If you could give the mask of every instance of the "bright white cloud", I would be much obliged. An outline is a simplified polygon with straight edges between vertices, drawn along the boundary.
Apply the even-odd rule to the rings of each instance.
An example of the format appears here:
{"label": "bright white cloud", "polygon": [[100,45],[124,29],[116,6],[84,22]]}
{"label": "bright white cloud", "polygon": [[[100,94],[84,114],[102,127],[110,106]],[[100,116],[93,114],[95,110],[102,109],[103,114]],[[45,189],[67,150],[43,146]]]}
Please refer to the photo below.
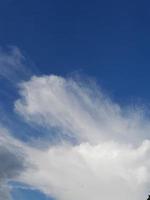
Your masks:
{"label": "bright white cloud", "polygon": [[20,181],[24,182],[42,191],[47,195],[56,197],[56,199],[65,200],[88,199],[86,200],[94,199],[96,200],[101,199],[106,200],[110,199],[117,200],[121,199],[124,200],[136,200],[145,199],[147,195],[150,175],[149,170],[149,163],[150,143],[148,142],[143,143],[140,147],[134,149],[130,147],[120,145],[110,142],[97,145],[91,145],[88,143],[84,143],[74,147],[65,145],[56,147],[51,147],[46,150],[29,149],[29,161],[33,164],[33,168],[29,168],[26,172],[24,172],[20,178]]}
{"label": "bright white cloud", "polygon": [[105,96],[99,91],[95,88],[90,89],[87,85],[81,84],[76,82],[71,79],[65,79],[61,77],[56,76],[33,77],[29,82],[25,82],[20,85],[20,93],[22,98],[15,103],[15,107],[18,112],[24,116],[26,120],[39,124],[43,126],[51,127],[55,127],[59,128],[61,132],[73,136],[80,141],[85,141],[91,143],[99,143],[99,141],[114,140],[125,140],[129,142],[137,142],[148,138],[148,133],[150,129],[149,121],[143,116],[141,111],[137,109],[135,110],[127,108],[123,109],[117,104],[113,103],[109,98]]}
{"label": "bright white cloud", "polygon": [[[57,129],[62,137],[61,142],[47,145],[42,141],[43,148],[36,147],[36,142],[28,144],[15,139],[8,131],[0,126],[0,200],[11,199],[9,188],[7,183],[11,180],[19,181],[41,191],[47,195],[52,196],[59,200],[92,200],[90,199],[98,200],[100,199],[105,200],[137,200],[146,199],[149,192],[150,180],[150,144],[149,135],[150,129],[149,120],[139,108],[133,109],[129,107],[124,108],[113,102],[99,90],[93,87],[74,80],[51,75],[51,76],[34,77],[29,81],[20,84],[20,93],[21,97],[15,103],[15,110],[29,123],[34,123],[34,125],[47,127],[50,135],[52,126]],[[71,138],[69,142],[65,140],[64,134]],[[77,143],[70,142],[75,139]]]}
{"label": "bright white cloud", "polygon": [[22,173],[18,180],[28,184],[40,190],[46,194],[54,197],[59,200],[90,200],[92,199],[97,200],[101,199],[106,200],[110,199],[115,200],[138,200],[145,199],[149,191],[150,177],[150,160],[149,155],[150,151],[149,130],[150,132],[149,119],[140,114],[140,109],[135,110],[128,108],[127,110],[114,103],[100,92],[93,88],[91,90],[89,86],[79,83],[70,79],[66,79],[56,76],[45,76],[41,77],[33,77],[30,81],[20,84],[20,90],[21,98],[15,104],[16,111],[20,114],[30,123],[34,123],[41,126],[46,126],[50,131],[52,126],[58,128],[60,133],[65,134],[76,139],[77,143],[75,145],[65,142],[62,137],[63,142],[56,145],[49,145],[49,147],[42,149],[25,145],[22,146],[27,155],[27,159],[30,164],[27,170]]}

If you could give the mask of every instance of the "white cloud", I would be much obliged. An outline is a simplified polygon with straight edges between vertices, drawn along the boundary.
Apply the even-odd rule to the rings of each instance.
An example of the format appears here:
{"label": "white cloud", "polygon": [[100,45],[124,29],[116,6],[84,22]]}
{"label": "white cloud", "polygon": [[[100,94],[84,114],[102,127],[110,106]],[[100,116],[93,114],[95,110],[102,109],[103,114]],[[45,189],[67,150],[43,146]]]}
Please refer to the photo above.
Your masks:
{"label": "white cloud", "polygon": [[15,109],[21,114],[25,117],[25,119],[36,124],[40,124],[42,126],[46,126],[50,128],[55,127],[59,128],[61,132],[64,132],[69,135],[74,137],[80,141],[84,141],[92,143],[99,143],[99,141],[113,140],[117,140],[135,143],[144,139],[148,139],[148,133],[150,129],[149,121],[142,114],[141,110],[129,108],[122,109],[118,104],[112,102],[110,99],[95,88],[90,89],[88,85],[84,85],[76,82],[71,79],[65,79],[61,77],[56,76],[33,77],[29,82],[25,82],[20,85],[20,89],[21,98],[15,104]]}
{"label": "white cloud", "polygon": [[110,199],[117,200],[121,199],[124,200],[136,200],[145,199],[148,193],[149,179],[149,163],[150,143],[148,142],[143,143],[140,147],[133,149],[129,147],[107,142],[106,144],[92,145],[86,143],[76,146],[65,146],[51,147],[46,150],[29,149],[29,161],[33,164],[33,168],[29,168],[20,178],[20,180],[40,190],[49,196],[53,196],[57,199],[64,200],[88,199],[86,200],[94,199],[96,200],[101,199],[106,200]]}
{"label": "white cloud", "polygon": [[[44,145],[42,140],[43,149],[36,146],[36,142],[28,144],[15,139],[8,131],[0,126],[0,200],[11,200],[10,191],[8,184],[9,181],[18,181],[41,191],[47,195],[52,196],[59,200],[90,200],[92,199],[97,200],[101,199],[106,200],[110,199],[115,200],[137,200],[146,199],[149,191],[150,181],[150,146],[149,133],[150,131],[149,120],[139,108],[135,110],[129,107],[124,108],[113,102],[99,90],[86,84],[69,79],[64,78],[51,75],[53,76],[32,77],[31,81],[20,83],[20,93],[21,97],[15,103],[15,110],[29,123],[33,123],[38,126],[47,126],[50,135],[52,126],[57,129],[62,137],[62,142],[55,144]],[[71,138],[70,143],[65,140],[64,134]],[[76,140],[77,143],[71,142],[72,138]]]}
{"label": "white cloud", "polygon": [[18,180],[30,185],[40,190],[46,194],[54,197],[59,200],[90,200],[92,199],[97,200],[101,199],[106,200],[110,199],[115,200],[138,200],[145,199],[149,191],[150,177],[150,160],[149,156],[150,150],[150,143],[148,134],[150,130],[149,119],[140,114],[140,109],[134,110],[130,108],[127,110],[114,103],[100,92],[93,88],[92,91],[88,86],[69,79],[65,79],[57,76],[45,76],[41,77],[33,77],[30,81],[22,83],[20,87],[21,98],[15,104],[16,111],[22,115],[28,122],[47,127],[50,131],[52,126],[58,128],[60,133],[65,134],[76,139],[77,143],[73,145],[64,141],[55,145],[50,145],[46,149],[41,149],[24,145],[24,150],[28,155],[27,160],[31,165],[27,170],[23,172]]}

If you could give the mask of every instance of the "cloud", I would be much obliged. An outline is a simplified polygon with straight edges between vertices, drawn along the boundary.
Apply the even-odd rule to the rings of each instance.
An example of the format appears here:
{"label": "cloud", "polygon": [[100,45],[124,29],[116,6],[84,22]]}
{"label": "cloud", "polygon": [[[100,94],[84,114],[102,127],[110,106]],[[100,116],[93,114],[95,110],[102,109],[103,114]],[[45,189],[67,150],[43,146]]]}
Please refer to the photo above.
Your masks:
{"label": "cloud", "polygon": [[[28,184],[32,187],[36,188],[48,195],[54,197],[59,200],[84,200],[82,199],[90,200],[92,199],[97,200],[101,199],[106,200],[110,199],[115,200],[136,200],[145,199],[149,191],[150,179],[150,160],[149,156],[150,150],[149,130],[150,132],[149,119],[140,108],[122,107],[112,101],[98,89],[74,80],[52,75],[50,76],[32,77],[31,81],[20,83],[20,93],[21,97],[15,103],[15,109],[29,124],[33,123],[38,126],[43,126],[49,128],[49,134],[51,134],[51,128],[56,128],[62,137],[62,142],[43,148],[34,147],[29,145],[24,145],[24,150],[28,156],[27,159],[30,165],[27,169],[20,174],[18,181]],[[66,141],[65,136],[70,137],[70,142]]]}
{"label": "cloud", "polygon": [[34,76],[30,81],[21,83],[20,86],[20,91],[21,99],[17,100],[15,104],[15,108],[17,112],[21,114],[29,122],[34,123],[49,128],[54,127],[58,128],[61,133],[64,133],[72,137],[74,137],[81,142],[98,143],[101,141],[114,140],[122,142],[128,142],[137,143],[142,141],[140,140],[148,139],[149,137],[148,133],[150,129],[149,120],[145,117],[140,108],[132,109],[134,108],[128,107],[122,108],[117,104],[113,102],[105,95],[101,91],[94,87],[80,83],[78,83],[72,79],[66,79],[56,76],[53,75],[49,76],[38,77]]}
{"label": "cloud", "polygon": [[39,140],[33,142],[32,140],[25,143],[14,137],[10,129],[9,131],[0,126],[0,200],[11,200],[9,181],[17,181],[30,187],[39,190],[49,196],[59,200],[90,200],[92,199],[97,200],[101,199],[106,200],[110,199],[115,200],[137,200],[146,199],[149,192],[150,178],[150,141],[149,134],[150,130],[149,119],[140,107],[133,108],[129,106],[123,107],[114,102],[98,88],[94,87],[90,83],[58,76],[51,75],[49,76],[33,76],[30,80],[20,83],[20,97],[14,104],[15,111],[29,124],[39,127],[46,127],[47,134],[51,134],[52,130],[56,129],[61,139],[53,144],[48,141],[41,141],[42,145],[39,145]]}
{"label": "cloud", "polygon": [[14,139],[10,137],[8,131],[5,129],[1,127],[0,128],[0,200],[9,200],[11,199],[10,190],[7,184],[8,184],[9,180],[12,180],[16,178],[25,168],[23,156],[21,152],[21,148],[17,145],[18,142]]}
{"label": "cloud", "polygon": [[89,200],[93,197],[95,200],[102,199],[107,200],[110,198],[119,200],[120,198],[124,200],[129,199],[145,199],[148,192],[149,178],[149,160],[150,146],[149,142],[145,142],[140,147],[133,149],[129,147],[123,147],[113,143],[100,144],[98,145],[83,144],[76,146],[71,146],[51,147],[45,151],[30,149],[29,154],[29,160],[35,166],[27,170],[27,172],[22,174],[20,180],[40,190],[46,194],[60,200],[79,199],[83,199],[85,198]]}
{"label": "cloud", "polygon": [[10,46],[6,49],[0,47],[0,78],[2,78],[2,77],[12,82],[16,82],[17,81],[25,78],[30,76],[30,72],[29,68],[26,67],[26,60],[22,53],[21,53],[20,49],[15,46]]}

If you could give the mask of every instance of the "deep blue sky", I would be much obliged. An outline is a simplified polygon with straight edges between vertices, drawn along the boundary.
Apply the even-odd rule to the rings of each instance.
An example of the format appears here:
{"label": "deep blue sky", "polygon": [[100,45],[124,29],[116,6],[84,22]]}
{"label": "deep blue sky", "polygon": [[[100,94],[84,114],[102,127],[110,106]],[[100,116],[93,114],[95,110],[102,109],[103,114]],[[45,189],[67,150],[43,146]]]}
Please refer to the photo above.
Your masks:
{"label": "deep blue sky", "polygon": [[[150,1],[128,0],[104,0],[53,0],[0,0],[0,46],[14,45],[18,46],[29,59],[33,61],[38,70],[42,74],[48,74],[52,73],[60,75],[67,75],[76,72],[90,76],[97,79],[101,86],[109,92],[115,98],[122,103],[130,101],[144,101],[149,103],[150,99],[150,90],[149,92],[150,79]],[[25,197],[19,197],[23,200]]]}
{"label": "deep blue sky", "polygon": [[127,1],[113,0],[114,1],[107,0],[103,1],[97,0],[78,0],[74,1],[70,0],[8,0],[0,0],[0,43],[2,46],[11,45],[16,45],[32,60],[42,73],[54,73],[64,75],[77,71],[82,72],[97,79],[103,87],[113,93],[113,95],[121,99],[136,98],[142,98],[149,102],[150,98],[149,90],[150,58],[150,2],[134,0]]}
{"label": "deep blue sky", "polygon": [[0,44],[4,46],[7,45],[16,45],[27,54],[30,59],[34,61],[35,65],[40,69],[41,73],[54,73],[64,75],[76,71],[81,71],[86,74],[94,77],[99,81],[101,85],[107,89],[119,98],[143,98],[149,101],[150,99],[149,90],[150,58],[149,54],[150,50],[150,2],[133,0],[127,1],[114,0],[112,1],[108,0],[102,1],[78,0],[74,1],[70,0],[66,0],[62,1],[58,0],[1,0],[0,5]]}

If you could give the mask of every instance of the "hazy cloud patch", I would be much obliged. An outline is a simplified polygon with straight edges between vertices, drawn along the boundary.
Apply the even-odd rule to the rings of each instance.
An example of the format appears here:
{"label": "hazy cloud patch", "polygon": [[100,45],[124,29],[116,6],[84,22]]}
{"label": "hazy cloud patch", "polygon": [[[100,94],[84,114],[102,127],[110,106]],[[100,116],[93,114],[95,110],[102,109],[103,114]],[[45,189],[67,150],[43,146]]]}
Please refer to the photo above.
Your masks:
{"label": "hazy cloud patch", "polygon": [[20,81],[25,78],[30,77],[31,73],[32,72],[28,69],[30,68],[26,66],[26,59],[18,47],[14,46],[10,46],[6,48],[0,47],[0,77],[3,78],[4,78],[14,83]]}
{"label": "hazy cloud patch", "polygon": [[22,148],[17,145],[18,141],[17,141],[11,137],[9,135],[7,130],[1,127],[0,130],[0,200],[4,200],[11,199],[10,193],[10,189],[8,185],[8,182],[11,180],[15,180],[25,168],[24,159],[24,157],[22,153],[21,149]]}

